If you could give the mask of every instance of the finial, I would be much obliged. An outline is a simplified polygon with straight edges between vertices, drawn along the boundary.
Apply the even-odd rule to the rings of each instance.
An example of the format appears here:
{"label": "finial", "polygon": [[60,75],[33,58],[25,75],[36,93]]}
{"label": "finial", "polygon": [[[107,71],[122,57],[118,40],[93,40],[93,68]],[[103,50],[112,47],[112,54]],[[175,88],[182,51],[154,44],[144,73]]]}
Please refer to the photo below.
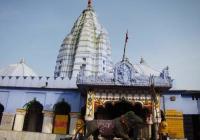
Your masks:
{"label": "finial", "polygon": [[141,57],[140,62],[140,64],[147,64],[143,57]]}
{"label": "finial", "polygon": [[141,57],[140,62],[140,64],[146,63],[145,62],[144,60],[143,57]]}
{"label": "finial", "polygon": [[19,63],[21,63],[19,64],[25,63],[25,59],[23,58],[22,58]]}
{"label": "finial", "polygon": [[92,0],[88,0],[88,7],[92,7]]}

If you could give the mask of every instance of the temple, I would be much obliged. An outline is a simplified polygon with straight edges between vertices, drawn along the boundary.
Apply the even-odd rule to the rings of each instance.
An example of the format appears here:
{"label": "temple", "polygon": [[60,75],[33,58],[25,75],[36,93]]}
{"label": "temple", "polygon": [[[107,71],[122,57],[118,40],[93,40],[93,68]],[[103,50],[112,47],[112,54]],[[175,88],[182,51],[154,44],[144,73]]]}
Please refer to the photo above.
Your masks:
{"label": "temple", "polygon": [[[111,58],[111,46],[107,31],[99,22],[94,10],[92,1],[88,0],[88,4],[81,14],[75,22],[70,32],[64,39],[60,47],[53,76],[41,76],[37,74],[27,64],[23,58],[16,64],[12,64],[0,69],[0,136],[9,140],[14,138],[17,140],[27,139],[32,140],[39,139],[58,140],[74,136],[75,132],[82,126],[85,121],[96,119],[112,119],[122,115],[128,111],[133,110],[140,116],[142,109],[146,109],[148,113],[145,122],[145,128],[139,129],[139,133],[129,136],[140,139],[157,139],[159,132],[159,125],[162,119],[162,109],[166,115],[166,118],[169,124],[169,137],[180,139],[187,137],[197,138],[195,135],[190,136],[189,128],[193,127],[195,132],[200,130],[191,123],[188,125],[182,125],[187,123],[188,118],[192,120],[194,118],[198,120],[200,109],[198,91],[170,90],[173,86],[173,80],[170,75],[169,67],[167,66],[161,70],[157,70],[150,66],[144,58],[141,58],[139,62],[131,63],[126,55],[126,48],[128,37],[128,32],[125,38],[124,52],[121,59],[114,65]],[[188,108],[183,104],[190,104],[192,108]],[[177,121],[179,125],[173,123]]]}

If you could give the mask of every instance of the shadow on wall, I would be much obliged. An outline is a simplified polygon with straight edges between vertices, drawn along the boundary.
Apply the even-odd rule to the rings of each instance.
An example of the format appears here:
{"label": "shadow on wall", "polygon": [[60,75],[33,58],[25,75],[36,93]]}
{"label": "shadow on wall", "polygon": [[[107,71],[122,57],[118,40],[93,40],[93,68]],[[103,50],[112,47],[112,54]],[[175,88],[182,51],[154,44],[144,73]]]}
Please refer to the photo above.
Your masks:
{"label": "shadow on wall", "polygon": [[70,90],[71,91],[67,91],[56,95],[57,96],[56,103],[57,103],[63,100],[64,99],[71,107],[71,112],[80,112],[81,102],[81,97],[80,93],[76,91]]}
{"label": "shadow on wall", "polygon": [[4,109],[4,107],[0,102],[0,123],[1,125],[1,121]]}

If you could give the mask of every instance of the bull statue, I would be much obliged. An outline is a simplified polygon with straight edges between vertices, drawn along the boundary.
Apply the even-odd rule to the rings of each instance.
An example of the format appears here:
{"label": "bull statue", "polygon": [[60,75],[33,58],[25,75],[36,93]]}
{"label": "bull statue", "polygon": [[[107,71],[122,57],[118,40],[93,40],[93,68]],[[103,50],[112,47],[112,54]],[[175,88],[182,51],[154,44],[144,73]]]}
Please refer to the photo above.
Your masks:
{"label": "bull statue", "polygon": [[112,139],[115,137],[122,138],[125,140],[130,140],[130,138],[128,134],[130,129],[138,127],[143,127],[145,123],[142,118],[141,118],[132,111],[129,111],[123,115],[112,120],[94,120],[86,122],[82,127],[78,129],[75,135],[74,140],[76,140],[77,135],[81,129],[85,126],[87,131],[85,132],[87,132],[83,138],[85,140],[91,135],[93,135],[93,139],[96,140],[98,140],[98,136],[100,135],[105,138],[108,139]]}

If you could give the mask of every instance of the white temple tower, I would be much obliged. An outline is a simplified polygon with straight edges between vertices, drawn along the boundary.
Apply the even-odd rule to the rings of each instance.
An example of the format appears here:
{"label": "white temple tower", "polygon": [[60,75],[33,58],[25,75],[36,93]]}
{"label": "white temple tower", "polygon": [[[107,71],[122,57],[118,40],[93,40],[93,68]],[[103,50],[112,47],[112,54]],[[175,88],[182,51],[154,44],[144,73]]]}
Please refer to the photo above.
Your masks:
{"label": "white temple tower", "polygon": [[71,31],[63,41],[58,54],[56,64],[54,75],[56,77],[68,77],[70,80],[73,76],[75,78],[81,69],[83,69],[86,76],[93,75],[101,75],[101,74],[110,72],[112,70],[111,49],[110,40],[109,42],[108,34],[104,27],[99,23],[96,15],[94,10],[92,6],[91,0],[88,0],[88,5],[87,7],[82,13],[76,21]]}

